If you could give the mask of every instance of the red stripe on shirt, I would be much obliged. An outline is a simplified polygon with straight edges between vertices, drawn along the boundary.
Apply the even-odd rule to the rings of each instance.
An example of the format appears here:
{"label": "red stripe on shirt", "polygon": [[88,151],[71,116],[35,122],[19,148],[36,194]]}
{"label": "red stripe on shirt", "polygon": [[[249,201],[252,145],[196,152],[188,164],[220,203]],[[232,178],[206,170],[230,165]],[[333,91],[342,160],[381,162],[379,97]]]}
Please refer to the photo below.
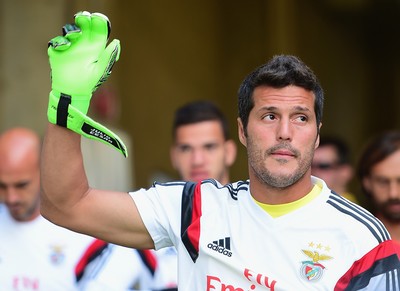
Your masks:
{"label": "red stripe on shirt", "polygon": [[[389,240],[381,243],[373,249],[358,260],[354,262],[350,269],[340,278],[336,285],[334,290],[337,291],[345,290],[350,284],[352,279],[373,268],[374,264],[379,261],[389,257],[396,253],[396,249],[394,245],[393,241]],[[398,251],[397,253],[398,257],[399,255]]]}
{"label": "red stripe on shirt", "polygon": [[75,273],[77,281],[81,278],[87,265],[95,258],[107,247],[107,243],[104,241],[97,239],[95,239],[89,246],[77,264],[75,268]]}
{"label": "red stripe on shirt", "polygon": [[140,256],[142,260],[153,276],[157,266],[157,259],[153,251],[145,249],[146,250],[138,250]]}
{"label": "red stripe on shirt", "polygon": [[200,226],[201,208],[201,183],[197,183],[194,192],[193,202],[192,209],[192,218],[191,223],[187,230],[189,239],[191,243],[197,252],[199,251]]}

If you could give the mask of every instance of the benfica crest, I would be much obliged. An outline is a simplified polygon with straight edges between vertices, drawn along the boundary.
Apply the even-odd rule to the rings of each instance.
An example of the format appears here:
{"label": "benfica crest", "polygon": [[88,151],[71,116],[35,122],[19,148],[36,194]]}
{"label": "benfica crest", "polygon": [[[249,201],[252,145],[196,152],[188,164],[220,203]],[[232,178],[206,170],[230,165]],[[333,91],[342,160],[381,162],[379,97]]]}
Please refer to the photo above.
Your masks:
{"label": "benfica crest", "polygon": [[58,245],[53,245],[55,246],[51,246],[50,260],[53,265],[59,265],[63,263],[65,258],[65,255],[63,247]]}
{"label": "benfica crest", "polygon": [[332,259],[332,257],[328,255],[319,253],[318,251],[304,250],[302,250],[303,253],[310,258],[310,260],[302,261],[301,269],[300,270],[302,277],[306,279],[308,281],[318,281],[323,275],[325,267],[321,262],[321,261],[328,260]]}

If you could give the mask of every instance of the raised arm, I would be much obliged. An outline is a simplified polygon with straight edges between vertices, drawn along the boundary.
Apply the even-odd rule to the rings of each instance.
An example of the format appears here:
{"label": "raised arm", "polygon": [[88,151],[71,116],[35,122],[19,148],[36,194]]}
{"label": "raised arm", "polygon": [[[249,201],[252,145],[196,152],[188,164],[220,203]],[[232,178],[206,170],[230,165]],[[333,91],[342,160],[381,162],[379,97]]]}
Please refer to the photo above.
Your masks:
{"label": "raised arm", "polygon": [[89,107],[91,95],[108,77],[114,64],[119,59],[120,45],[118,40],[114,40],[107,46],[110,24],[106,16],[96,13],[81,12],[75,15],[75,25],[64,25],[64,35],[55,38],[50,41],[48,51],[52,75],[52,89],[50,95],[48,113],[49,123],[44,140],[41,165],[41,212],[43,216],[58,225],[114,243],[137,248],[153,248],[153,242],[142,221],[135,205],[128,193],[97,190],[89,187],[84,168],[80,144],[81,135],[98,140],[108,145],[113,146],[123,154],[127,155],[126,149],[119,137],[109,130],[91,119],[86,115]]}

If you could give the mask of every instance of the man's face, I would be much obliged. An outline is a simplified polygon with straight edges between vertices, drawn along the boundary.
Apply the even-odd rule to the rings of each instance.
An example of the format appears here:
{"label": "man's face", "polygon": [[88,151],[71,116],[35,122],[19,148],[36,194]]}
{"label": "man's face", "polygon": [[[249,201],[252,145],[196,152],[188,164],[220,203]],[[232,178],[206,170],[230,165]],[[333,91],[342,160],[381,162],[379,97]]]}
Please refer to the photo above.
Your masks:
{"label": "man's face", "polygon": [[331,189],[336,190],[339,183],[340,188],[342,187],[340,179],[340,175],[339,168],[340,167],[339,160],[337,153],[334,147],[330,145],[325,145],[319,147],[315,150],[312,165],[312,175],[323,179],[326,183]]}
{"label": "man's face", "polygon": [[197,182],[206,179],[211,178],[215,179],[224,184],[229,182],[228,168],[233,164],[236,156],[236,147],[232,140],[226,141],[224,138],[222,126],[218,121],[206,121],[177,127],[175,142],[171,149],[171,161],[173,166],[179,173],[182,180]]}
{"label": "man's face", "polygon": [[379,214],[381,214],[387,219],[400,222],[400,150],[398,150],[380,162],[374,165],[371,169],[370,175],[362,181],[364,186],[371,194]]}
{"label": "man's face", "polygon": [[239,119],[239,136],[242,143],[247,147],[250,179],[253,177],[263,184],[276,188],[285,188],[291,186],[303,177],[306,173],[310,173],[310,167],[314,151],[318,144],[319,138],[314,109],[314,97],[313,93],[302,88],[294,86],[289,86],[278,89],[265,86],[260,86],[253,91],[254,107],[250,112],[246,136],[241,122]]}
{"label": "man's face", "polygon": [[40,180],[39,169],[38,162],[30,161],[28,158],[24,164],[10,166],[2,165],[0,167],[0,201],[4,202],[13,218],[18,221],[28,221],[34,219],[39,213],[39,202]]}

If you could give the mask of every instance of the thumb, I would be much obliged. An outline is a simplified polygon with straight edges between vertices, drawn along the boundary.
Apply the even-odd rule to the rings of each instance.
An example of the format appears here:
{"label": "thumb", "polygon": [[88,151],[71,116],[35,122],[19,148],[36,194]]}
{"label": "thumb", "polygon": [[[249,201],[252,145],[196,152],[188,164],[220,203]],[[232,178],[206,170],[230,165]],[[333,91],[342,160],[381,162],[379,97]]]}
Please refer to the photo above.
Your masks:
{"label": "thumb", "polygon": [[97,67],[100,72],[102,72],[102,74],[98,82],[93,91],[97,89],[100,85],[106,81],[110,75],[114,64],[119,58],[121,49],[120,45],[120,41],[116,39],[114,39],[106,48],[100,55],[97,63]]}

